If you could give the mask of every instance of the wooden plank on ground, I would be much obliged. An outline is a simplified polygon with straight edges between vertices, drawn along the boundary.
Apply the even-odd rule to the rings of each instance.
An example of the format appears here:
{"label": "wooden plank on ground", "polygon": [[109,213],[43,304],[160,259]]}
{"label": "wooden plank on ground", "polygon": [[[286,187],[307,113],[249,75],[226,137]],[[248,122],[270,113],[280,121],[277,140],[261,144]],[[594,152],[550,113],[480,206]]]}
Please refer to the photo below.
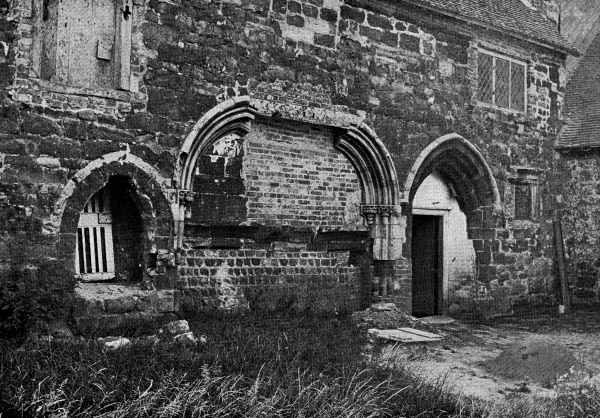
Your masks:
{"label": "wooden plank on ground", "polygon": [[389,330],[369,329],[368,331],[369,335],[378,338],[404,343],[428,343],[440,341],[444,338],[442,336],[435,334],[424,332],[426,335],[419,335],[415,330],[408,328],[403,329],[395,329]]}

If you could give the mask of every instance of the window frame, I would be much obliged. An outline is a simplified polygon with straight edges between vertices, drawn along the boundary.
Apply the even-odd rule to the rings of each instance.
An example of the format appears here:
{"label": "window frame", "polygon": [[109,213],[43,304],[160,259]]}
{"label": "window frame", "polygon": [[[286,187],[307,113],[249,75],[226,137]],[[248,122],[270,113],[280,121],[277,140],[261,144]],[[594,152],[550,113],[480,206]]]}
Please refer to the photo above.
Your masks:
{"label": "window frame", "polygon": [[[483,107],[488,107],[514,113],[519,114],[526,114],[528,105],[527,96],[527,81],[528,67],[527,62],[502,54],[485,49],[478,48],[477,65],[477,71],[478,69],[477,79],[476,102]],[[512,109],[510,106],[512,95],[512,78],[509,76],[509,107],[506,107],[496,104],[496,59],[499,58],[509,62],[509,74],[510,75],[513,63],[523,67],[523,109]],[[479,72],[479,62],[481,54],[484,54],[492,57],[492,98],[493,104],[480,99],[480,91],[481,75]]]}
{"label": "window frame", "polygon": [[[514,170],[514,175],[509,179],[512,184],[513,206],[513,220],[516,222],[529,222],[538,223],[541,211],[541,204],[539,192],[540,176],[542,172],[541,170],[529,167],[516,167]],[[530,215],[529,219],[517,219],[516,194],[516,186],[528,186],[529,191],[530,205],[529,211]]]}
{"label": "window frame", "polygon": [[[114,41],[110,58],[114,65],[113,82],[110,87],[97,85],[85,86],[76,85],[54,79],[57,72],[56,56],[49,61],[55,66],[50,72],[51,78],[44,77],[45,70],[41,66],[45,65],[43,55],[45,38],[44,34],[48,31],[54,32],[54,36],[58,35],[57,23],[60,18],[53,16],[54,21],[48,21],[46,6],[48,1],[42,0],[34,0],[29,17],[34,30],[31,35],[32,47],[30,51],[29,81],[34,83],[33,85],[52,92],[67,94],[88,95],[131,102],[140,101],[139,85],[140,81],[139,68],[132,63],[139,57],[133,47],[133,32],[141,24],[136,18],[137,10],[144,2],[140,0],[115,0],[115,18]],[[127,19],[117,19],[121,14],[119,9],[128,8],[130,12]]]}

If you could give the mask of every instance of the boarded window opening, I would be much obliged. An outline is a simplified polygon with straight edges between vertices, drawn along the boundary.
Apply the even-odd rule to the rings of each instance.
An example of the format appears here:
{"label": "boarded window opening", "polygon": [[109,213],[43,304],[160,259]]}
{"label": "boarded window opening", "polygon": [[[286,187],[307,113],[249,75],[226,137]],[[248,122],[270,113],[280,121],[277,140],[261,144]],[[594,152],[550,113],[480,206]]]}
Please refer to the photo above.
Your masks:
{"label": "boarded window opening", "polygon": [[533,218],[531,185],[529,184],[515,184],[515,220],[530,220]]}
{"label": "boarded window opening", "polygon": [[42,0],[40,28],[41,57],[39,65],[41,78],[63,84],[87,88],[95,87],[100,88],[130,90],[131,37],[133,4],[131,0]]}
{"label": "boarded window opening", "polygon": [[518,167],[514,169],[515,174],[511,179],[514,190],[514,220],[536,221],[539,215],[540,207],[538,194],[539,170],[527,167]]}

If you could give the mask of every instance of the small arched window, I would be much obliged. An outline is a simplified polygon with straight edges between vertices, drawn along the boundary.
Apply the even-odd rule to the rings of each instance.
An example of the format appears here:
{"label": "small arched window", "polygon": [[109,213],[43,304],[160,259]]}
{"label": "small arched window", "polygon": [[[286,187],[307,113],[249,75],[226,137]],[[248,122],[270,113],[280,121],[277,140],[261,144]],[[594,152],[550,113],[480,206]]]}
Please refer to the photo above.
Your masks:
{"label": "small arched window", "polygon": [[77,233],[76,264],[76,271],[81,280],[88,281],[110,280],[115,277],[115,266],[113,250],[112,216],[110,207],[109,194],[105,188],[96,193],[86,204],[80,215]]}

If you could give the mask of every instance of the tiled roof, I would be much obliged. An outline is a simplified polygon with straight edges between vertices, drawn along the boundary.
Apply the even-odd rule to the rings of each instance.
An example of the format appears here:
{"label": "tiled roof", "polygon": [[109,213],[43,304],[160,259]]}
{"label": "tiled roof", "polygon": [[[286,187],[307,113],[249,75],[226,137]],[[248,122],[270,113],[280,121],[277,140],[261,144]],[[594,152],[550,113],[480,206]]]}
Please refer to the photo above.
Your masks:
{"label": "tiled roof", "polygon": [[571,44],[559,34],[557,29],[537,11],[526,6],[519,0],[399,0],[420,7],[425,8],[442,14],[449,15],[461,20],[467,20],[479,25],[502,31],[527,40],[543,44],[554,48],[566,53],[576,54],[577,52]]}
{"label": "tiled roof", "polygon": [[567,125],[560,134],[557,148],[600,147],[600,35],[597,35],[588,48],[585,54],[581,59],[578,66],[566,86],[565,103],[563,114],[567,117]]}
{"label": "tiled roof", "polygon": [[[600,31],[600,1],[596,0],[560,0],[561,12],[561,35],[583,54]],[[569,78],[579,63],[580,57],[568,56],[566,66]]]}

